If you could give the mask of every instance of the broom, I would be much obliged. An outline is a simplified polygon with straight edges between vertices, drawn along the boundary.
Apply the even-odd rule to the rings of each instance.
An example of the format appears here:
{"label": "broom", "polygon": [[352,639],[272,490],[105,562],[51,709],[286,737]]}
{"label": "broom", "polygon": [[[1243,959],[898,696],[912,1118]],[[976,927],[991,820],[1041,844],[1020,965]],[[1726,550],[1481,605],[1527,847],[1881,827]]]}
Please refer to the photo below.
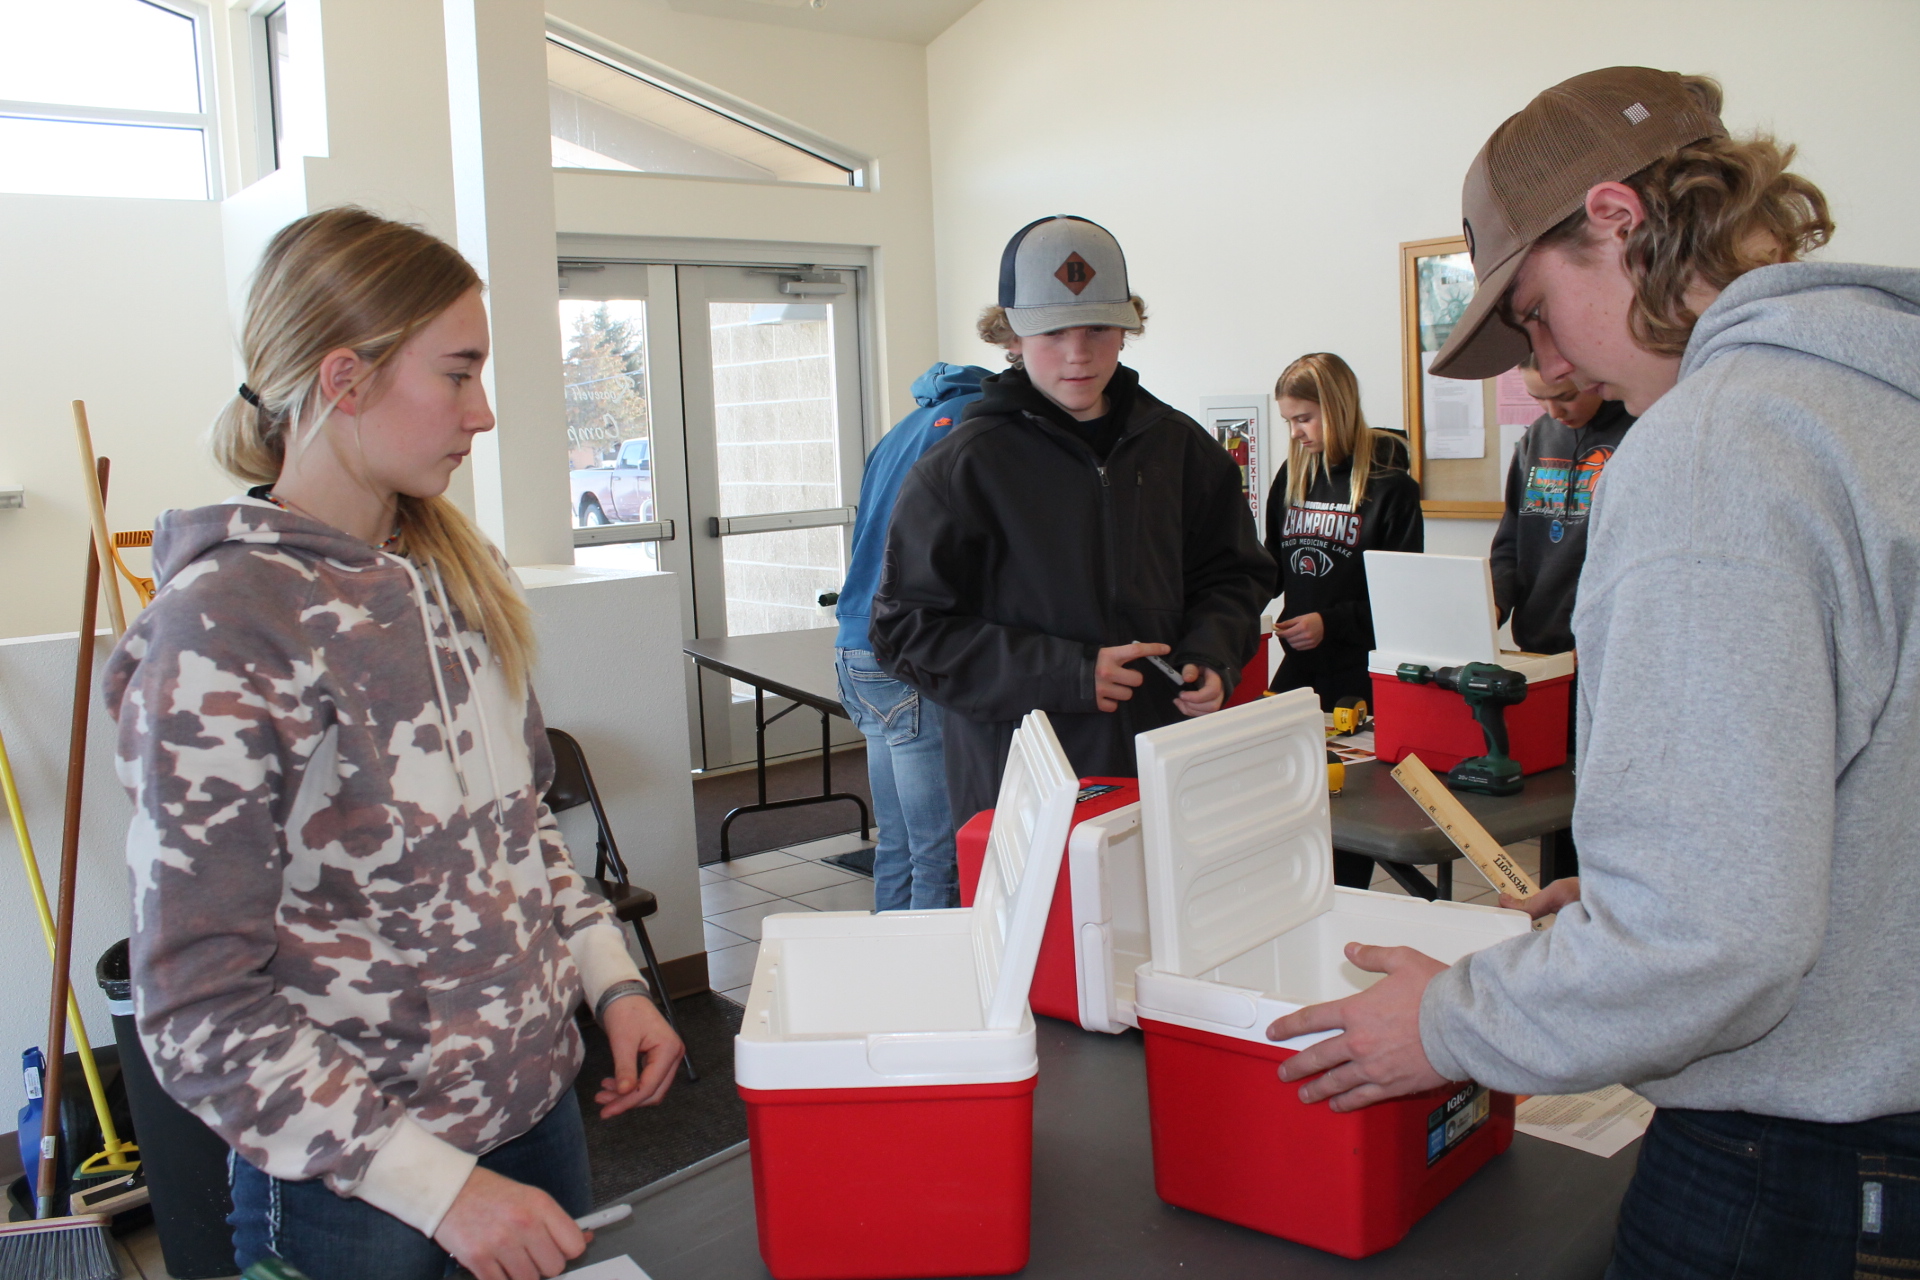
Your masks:
{"label": "broom", "polygon": [[[111,539],[100,535],[96,521],[96,536],[90,540],[81,626],[78,639],[56,922],[56,940],[47,1035],[49,1070],[44,1089],[44,1111],[36,1189],[36,1221],[0,1227],[0,1275],[10,1280],[121,1280],[119,1267],[102,1215],[54,1216],[60,1101],[67,1007],[71,993],[69,979],[88,714],[90,709],[95,627],[103,564],[110,564]],[[102,504],[109,469],[107,460],[100,459],[88,486],[90,502],[97,511]]]}

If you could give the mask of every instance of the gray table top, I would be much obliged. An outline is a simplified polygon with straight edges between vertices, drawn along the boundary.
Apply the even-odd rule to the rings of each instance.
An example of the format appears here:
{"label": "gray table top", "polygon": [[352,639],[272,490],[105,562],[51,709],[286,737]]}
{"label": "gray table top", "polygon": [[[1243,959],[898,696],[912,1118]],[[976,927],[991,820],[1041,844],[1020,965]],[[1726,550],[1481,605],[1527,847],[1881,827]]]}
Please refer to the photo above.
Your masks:
{"label": "gray table top", "polygon": [[[1608,1160],[1523,1135],[1418,1225],[1399,1245],[1365,1260],[1350,1261],[1167,1205],[1154,1195],[1143,1049],[1138,1033],[1107,1036],[1039,1018],[1040,1081],[1036,1094],[1032,1257],[1021,1275],[1036,1280],[1131,1280],[1136,1277],[1179,1277],[1197,1280],[1330,1280],[1390,1276],[1400,1280],[1524,1277],[1540,1280],[1599,1280],[1607,1264],[1618,1205],[1637,1161],[1638,1142]],[[659,1191],[638,1193],[634,1218],[600,1233],[583,1263],[629,1253],[654,1280],[738,1280],[768,1276],[758,1254],[749,1158],[743,1150]]]}
{"label": "gray table top", "polygon": [[684,641],[683,651],[701,665],[817,709],[846,717],[839,695],[834,643],[838,628],[829,627],[754,635],[707,638]]}
{"label": "gray table top", "polygon": [[[1461,856],[1451,842],[1390,775],[1392,766],[1380,760],[1347,766],[1342,792],[1331,800],[1332,844],[1338,850],[1398,863],[1425,864],[1445,862]],[[1494,797],[1461,792],[1453,793],[1498,842],[1506,845],[1570,827],[1574,804],[1574,780],[1572,768],[1564,766],[1528,776],[1520,796]]]}

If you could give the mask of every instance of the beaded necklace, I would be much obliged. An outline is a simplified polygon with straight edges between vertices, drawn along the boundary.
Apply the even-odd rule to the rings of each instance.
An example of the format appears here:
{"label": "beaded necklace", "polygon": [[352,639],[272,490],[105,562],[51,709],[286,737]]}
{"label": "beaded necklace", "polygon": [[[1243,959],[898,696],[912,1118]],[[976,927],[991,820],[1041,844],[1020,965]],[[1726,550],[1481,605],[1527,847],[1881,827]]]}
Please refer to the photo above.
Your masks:
{"label": "beaded necklace", "polygon": [[[269,486],[261,486],[251,493],[281,509],[313,519],[321,523],[325,522],[275,494]],[[378,550],[391,551],[399,544],[401,537],[401,530],[397,528],[388,538],[380,544]]]}

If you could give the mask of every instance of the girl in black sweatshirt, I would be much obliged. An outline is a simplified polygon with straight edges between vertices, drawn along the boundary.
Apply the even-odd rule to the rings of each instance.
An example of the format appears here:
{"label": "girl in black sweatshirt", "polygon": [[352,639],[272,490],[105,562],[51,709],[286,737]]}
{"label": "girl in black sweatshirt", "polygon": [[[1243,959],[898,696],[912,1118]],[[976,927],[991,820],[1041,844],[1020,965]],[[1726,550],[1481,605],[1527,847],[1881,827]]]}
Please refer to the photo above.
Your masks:
{"label": "girl in black sweatshirt", "polygon": [[1363,555],[1365,549],[1423,552],[1424,532],[1418,486],[1409,473],[1408,449],[1401,436],[1369,428],[1361,411],[1357,381],[1349,366],[1337,355],[1313,352],[1291,363],[1275,384],[1279,411],[1292,439],[1288,460],[1280,470],[1268,498],[1266,547],[1278,565],[1277,592],[1286,598],[1275,631],[1285,653],[1271,688],[1277,692],[1312,686],[1328,710],[1342,696],[1371,697],[1366,665],[1374,640]]}

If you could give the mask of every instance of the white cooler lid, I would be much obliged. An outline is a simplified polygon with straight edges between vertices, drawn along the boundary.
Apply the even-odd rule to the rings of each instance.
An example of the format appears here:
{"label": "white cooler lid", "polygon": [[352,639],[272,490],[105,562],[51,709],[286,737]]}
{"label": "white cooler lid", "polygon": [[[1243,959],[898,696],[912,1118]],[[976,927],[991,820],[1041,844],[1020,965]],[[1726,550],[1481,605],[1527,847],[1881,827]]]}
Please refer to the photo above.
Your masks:
{"label": "white cooler lid", "polygon": [[1498,662],[1498,625],[1488,558],[1367,550],[1364,556],[1377,653],[1399,655],[1397,660],[1435,667]]}
{"label": "white cooler lid", "polygon": [[1153,967],[1159,971],[1196,977],[1328,910],[1332,903],[1332,866],[1324,720],[1317,694],[1300,689],[1138,735],[1136,739]]}
{"label": "white cooler lid", "polygon": [[1079,782],[1043,711],[1030,712],[1013,738],[996,803],[987,848],[972,908],[974,951],[985,998],[984,1025],[989,1029],[1017,1028],[1027,1008],[1028,995],[1073,815]]}

